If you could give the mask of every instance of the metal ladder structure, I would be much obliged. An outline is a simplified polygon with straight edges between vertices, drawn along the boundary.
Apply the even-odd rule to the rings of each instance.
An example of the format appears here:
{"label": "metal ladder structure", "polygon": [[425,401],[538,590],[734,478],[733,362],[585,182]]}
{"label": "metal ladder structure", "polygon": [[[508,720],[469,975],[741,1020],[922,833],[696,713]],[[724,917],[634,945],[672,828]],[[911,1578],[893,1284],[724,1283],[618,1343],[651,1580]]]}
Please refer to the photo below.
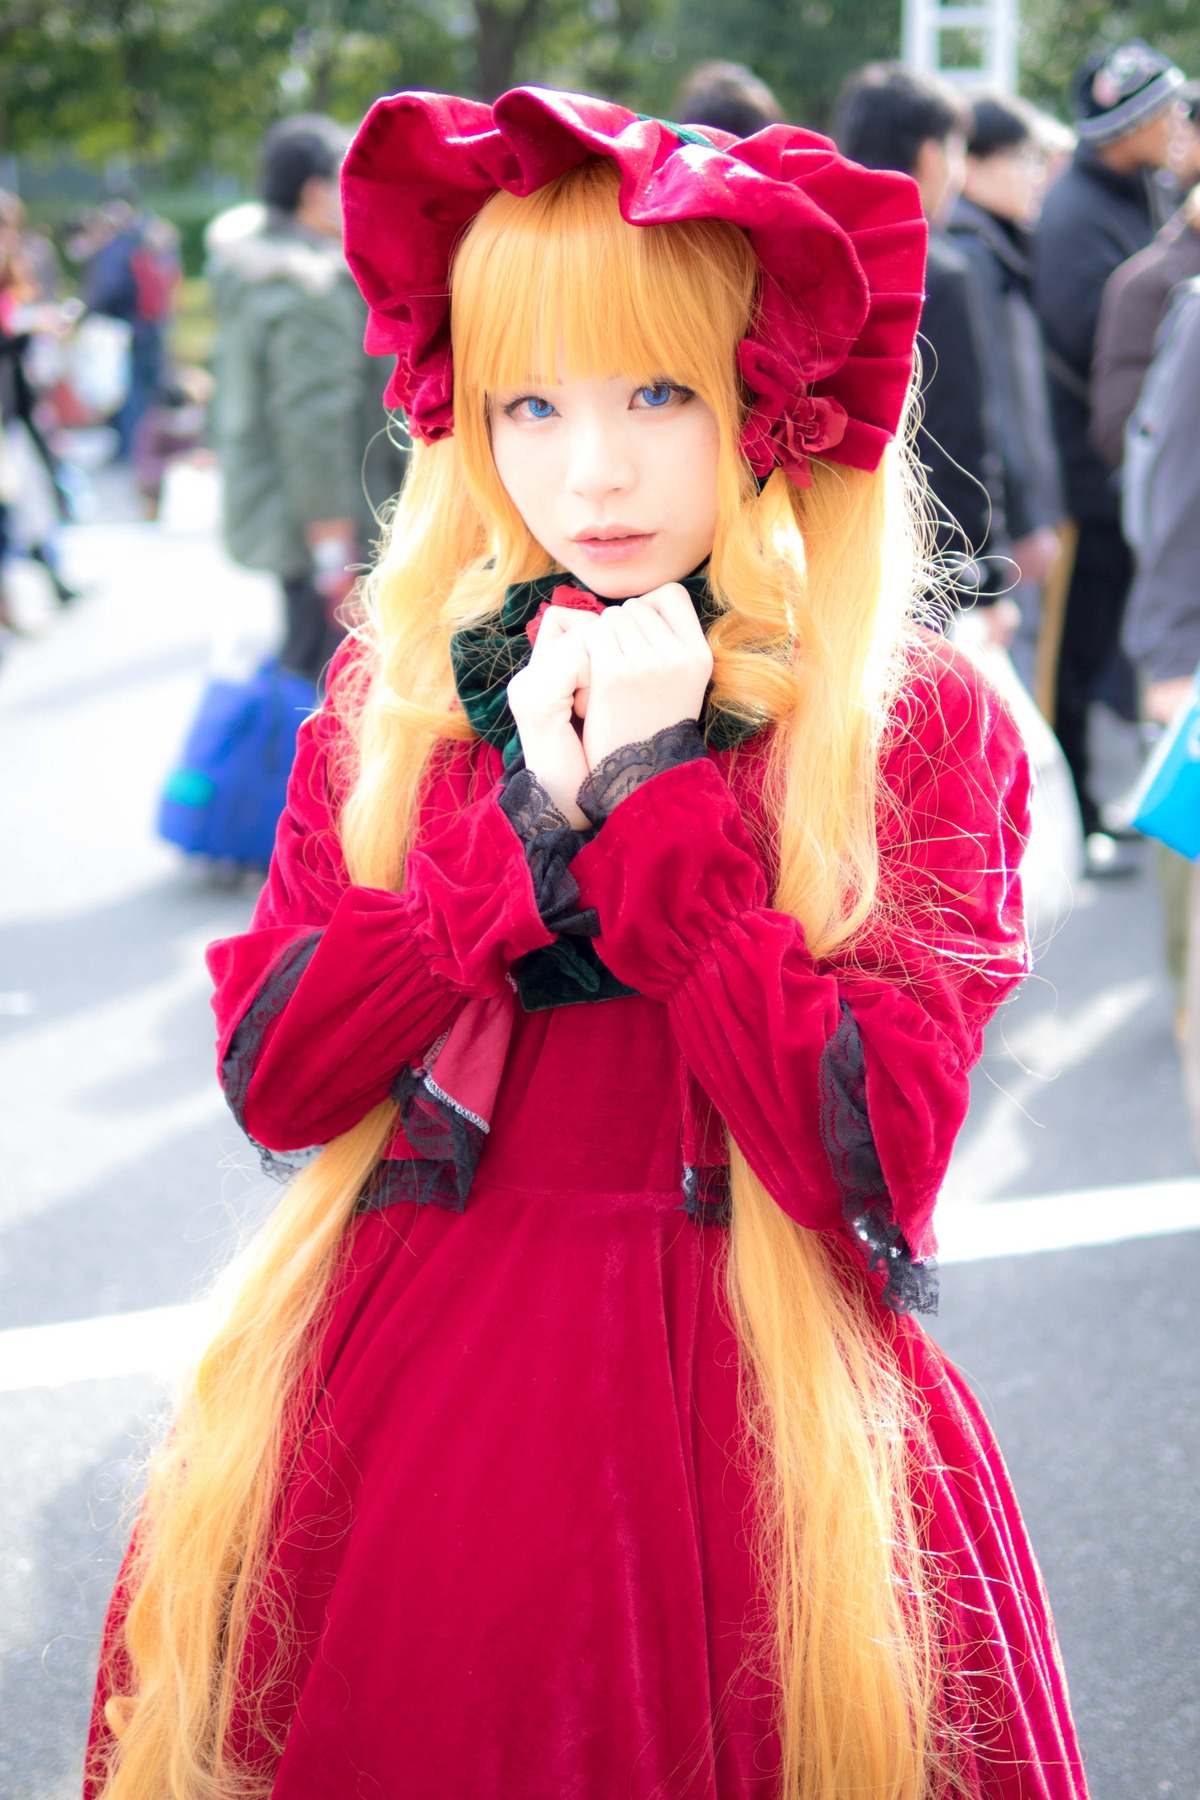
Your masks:
{"label": "metal ladder structure", "polygon": [[903,61],[914,69],[936,74],[956,84],[982,86],[1013,94],[1017,89],[1019,0],[907,0],[903,0],[902,51]]}

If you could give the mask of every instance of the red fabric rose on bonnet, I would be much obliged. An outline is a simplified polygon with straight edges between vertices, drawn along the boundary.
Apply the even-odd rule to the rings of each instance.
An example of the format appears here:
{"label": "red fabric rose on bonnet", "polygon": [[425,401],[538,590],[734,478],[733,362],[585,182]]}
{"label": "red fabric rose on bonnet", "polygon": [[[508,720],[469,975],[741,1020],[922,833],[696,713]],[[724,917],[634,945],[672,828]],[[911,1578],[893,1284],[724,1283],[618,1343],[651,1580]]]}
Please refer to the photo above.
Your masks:
{"label": "red fabric rose on bonnet", "polygon": [[804,484],[812,454],[864,469],[875,469],[901,418],[923,297],[926,227],[915,182],[895,172],[866,170],[840,156],[828,138],[779,124],[746,139],[640,117],[608,101],[523,87],[488,105],[445,95],[407,92],[375,103],[348,153],[342,174],[346,255],[370,309],[366,349],[398,358],[385,400],[406,410],[414,436],[432,442],[453,432],[448,278],[455,245],[467,224],[498,189],[525,196],[594,155],[610,156],[621,170],[620,205],[625,220],[639,226],[699,217],[725,220],[745,229],[760,264],[761,280],[751,332],[738,347],[738,363],[750,404],[741,446],[757,476],[779,467]]}

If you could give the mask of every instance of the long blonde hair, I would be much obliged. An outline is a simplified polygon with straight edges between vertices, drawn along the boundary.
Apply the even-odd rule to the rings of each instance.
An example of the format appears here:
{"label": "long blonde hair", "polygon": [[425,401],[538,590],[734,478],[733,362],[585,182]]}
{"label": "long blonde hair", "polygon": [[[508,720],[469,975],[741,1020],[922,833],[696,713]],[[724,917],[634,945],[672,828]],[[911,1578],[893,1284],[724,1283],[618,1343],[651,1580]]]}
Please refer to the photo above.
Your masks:
{"label": "long blonde hair", "polygon": [[[715,706],[774,729],[767,776],[778,877],[772,904],[799,919],[814,957],[845,956],[883,906],[876,827],[880,744],[898,681],[918,576],[913,506],[899,452],[877,474],[819,465],[807,490],[775,473],[760,494],[737,447],[743,412],[732,353],[752,317],[757,267],[747,238],[714,220],[635,229],[619,217],[614,167],[598,158],[524,199],[496,194],[461,242],[452,280],[456,436],[416,450],[384,551],[365,588],[365,696],[347,716],[347,798],[338,824],[352,881],[399,888],[420,784],[437,742],[472,735],[454,700],[448,650],[452,630],[499,607],[506,586],[551,567],[499,484],[490,451],[485,411],[489,390],[578,372],[684,382],[710,405],[719,423],[719,526],[709,568],[720,615],[711,628]],[[913,1507],[910,1450],[922,1424],[896,1363],[890,1328],[846,1254],[826,1236],[801,1229],[772,1200],[731,1140],[732,1226],[724,1280],[741,1348],[742,1408],[758,1498],[758,1550],[772,1625],[760,1650],[777,1687],[781,1800],[929,1800],[946,1790],[948,1775],[937,1601]],[[254,1702],[238,1688],[251,1614],[262,1596],[274,1514],[354,1204],[393,1127],[389,1102],[329,1146],[299,1177],[249,1256],[235,1301],[183,1398],[174,1432],[155,1460],[137,1530],[118,1660],[129,1676],[107,1705],[116,1748],[98,1774],[105,1800],[265,1800],[271,1783],[238,1766],[228,1740],[235,1709]]]}

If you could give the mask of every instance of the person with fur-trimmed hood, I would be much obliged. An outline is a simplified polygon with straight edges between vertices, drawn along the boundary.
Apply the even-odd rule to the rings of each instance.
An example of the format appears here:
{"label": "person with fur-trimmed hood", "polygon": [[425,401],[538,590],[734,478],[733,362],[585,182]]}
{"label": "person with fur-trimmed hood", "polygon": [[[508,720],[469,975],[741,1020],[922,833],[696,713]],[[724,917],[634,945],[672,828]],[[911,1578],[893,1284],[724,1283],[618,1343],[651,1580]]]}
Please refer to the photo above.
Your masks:
{"label": "person with fur-trimmed hood", "polygon": [[376,536],[374,509],[397,490],[405,456],[390,432],[382,397],[388,371],[383,359],[368,357],[362,347],[366,311],[344,260],[338,174],[348,136],[331,120],[303,114],[272,125],[263,142],[260,204],[238,207],[215,220],[208,233],[209,266],[218,321],[214,429],[223,472],[223,530],[227,552],[242,565],[275,573],[281,582],[287,620],[281,662],[315,682],[339,644],[343,632],[335,614],[353,586],[354,570]]}

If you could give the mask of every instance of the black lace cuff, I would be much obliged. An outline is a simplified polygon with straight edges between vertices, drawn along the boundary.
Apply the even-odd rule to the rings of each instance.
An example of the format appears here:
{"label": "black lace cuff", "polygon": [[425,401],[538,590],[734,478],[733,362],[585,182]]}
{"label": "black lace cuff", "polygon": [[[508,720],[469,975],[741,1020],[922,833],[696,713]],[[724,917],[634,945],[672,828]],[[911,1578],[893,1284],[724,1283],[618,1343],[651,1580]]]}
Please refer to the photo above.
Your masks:
{"label": "black lace cuff", "polygon": [[393,1085],[390,1096],[399,1102],[401,1125],[415,1160],[386,1160],[359,1200],[359,1210],[372,1210],[403,1197],[455,1211],[465,1210],[473,1178],[488,1135],[488,1125],[440,1088],[429,1071],[405,1067]]}
{"label": "black lace cuff", "polygon": [[687,719],[663,729],[647,741],[623,746],[603,758],[590,772],[578,794],[578,806],[595,827],[600,827],[619,803],[656,774],[684,763],[702,759],[708,755],[698,722]]}
{"label": "black lace cuff", "polygon": [[568,865],[592,833],[574,830],[534,775],[520,764],[504,780],[499,804],[523,843],[540,916],[547,929],[557,935],[592,937],[598,935],[599,925],[595,909],[581,907],[579,889]]}
{"label": "black lace cuff", "polygon": [[728,1166],[700,1167],[689,1165],[683,1169],[682,1184],[683,1200],[682,1209],[693,1222],[703,1225],[713,1225],[729,1228],[732,1218],[732,1202]]}
{"label": "black lace cuff", "polygon": [[842,1198],[842,1212],[847,1228],[872,1271],[885,1277],[882,1299],[894,1312],[936,1313],[939,1292],[936,1259],[917,1262],[896,1220],[867,1113],[865,1060],[859,1031],[850,1007],[842,1001],[840,1023],[822,1053],[819,1070],[822,1139]]}
{"label": "black lace cuff", "polygon": [[277,1019],[291,999],[323,935],[318,929],[286,948],[230,1038],[220,1071],[223,1092],[234,1118],[258,1152],[264,1172],[285,1180],[316,1153],[316,1148],[283,1153],[271,1152],[251,1137],[245,1126],[245,1101],[267,1029]]}

